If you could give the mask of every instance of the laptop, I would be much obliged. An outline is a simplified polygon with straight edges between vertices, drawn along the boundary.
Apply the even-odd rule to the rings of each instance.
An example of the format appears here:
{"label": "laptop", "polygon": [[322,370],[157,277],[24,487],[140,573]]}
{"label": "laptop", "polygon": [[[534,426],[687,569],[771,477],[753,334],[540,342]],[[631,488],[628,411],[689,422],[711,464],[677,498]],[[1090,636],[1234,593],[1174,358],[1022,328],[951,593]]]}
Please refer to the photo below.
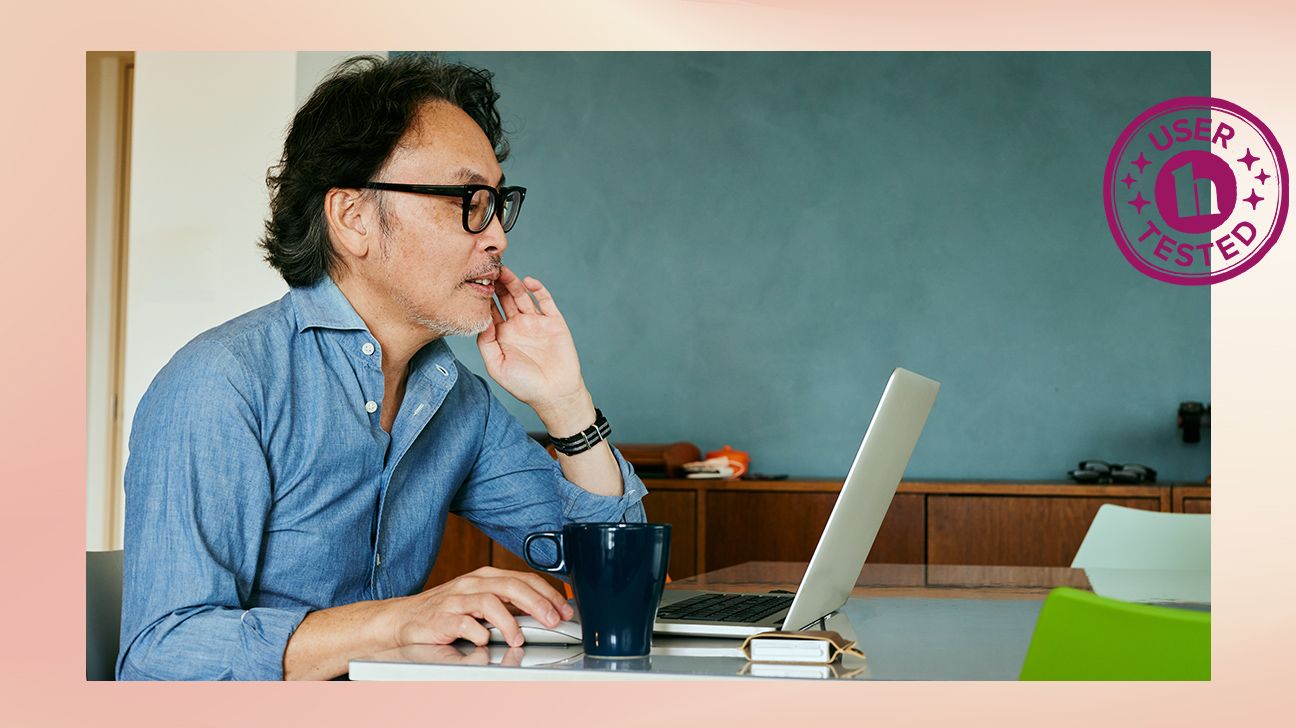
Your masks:
{"label": "laptop", "polygon": [[796,594],[739,594],[666,589],[655,620],[654,632],[661,634],[739,638],[771,630],[794,631],[817,628],[820,621],[844,605],[853,589],[933,405],[940,383],[898,367],[891,375]]}

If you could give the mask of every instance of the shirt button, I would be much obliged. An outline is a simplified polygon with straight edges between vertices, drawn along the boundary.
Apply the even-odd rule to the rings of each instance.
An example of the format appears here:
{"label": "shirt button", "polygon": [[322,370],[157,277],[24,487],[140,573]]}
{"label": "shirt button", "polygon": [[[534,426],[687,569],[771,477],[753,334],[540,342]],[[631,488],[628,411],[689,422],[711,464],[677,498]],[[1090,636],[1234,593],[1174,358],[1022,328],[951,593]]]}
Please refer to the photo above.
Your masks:
{"label": "shirt button", "polygon": [[374,345],[366,341],[361,348],[363,353],[367,356],[374,354],[375,349]]}
{"label": "shirt button", "polygon": [[378,405],[374,401],[370,400],[365,403],[364,407],[365,411],[372,414],[378,409]]}
{"label": "shirt button", "polygon": [[443,376],[449,376],[449,371],[443,366],[437,363],[436,368]]}

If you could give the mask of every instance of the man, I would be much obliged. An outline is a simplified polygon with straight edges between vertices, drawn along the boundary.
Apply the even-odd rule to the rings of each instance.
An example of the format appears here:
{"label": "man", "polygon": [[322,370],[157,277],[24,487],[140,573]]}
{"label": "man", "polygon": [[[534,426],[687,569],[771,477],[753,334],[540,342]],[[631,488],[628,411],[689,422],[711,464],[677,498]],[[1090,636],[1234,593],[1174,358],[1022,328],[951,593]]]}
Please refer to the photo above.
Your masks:
{"label": "man", "polygon": [[[643,484],[606,441],[607,427],[585,387],[572,337],[549,291],[533,277],[520,278],[500,262],[526,190],[506,187],[500,164],[508,155],[489,73],[421,58],[351,58],[320,85],[292,122],[281,162],[270,174],[271,213],[262,247],[292,288],[284,298],[204,333],[181,349],[155,379],[137,409],[126,476],[126,569],[119,679],[228,679],[329,678],[346,674],[348,659],[411,643],[487,642],[487,621],[514,646],[523,640],[511,610],[528,613],[550,626],[573,615],[563,598],[536,575],[484,568],[419,594],[437,552],[448,512],[460,513],[516,553],[528,532],[560,528],[565,521],[643,521]],[[442,337],[475,333],[488,374],[507,391],[533,408],[555,439],[587,433],[554,463],[476,377],[455,360]]]}

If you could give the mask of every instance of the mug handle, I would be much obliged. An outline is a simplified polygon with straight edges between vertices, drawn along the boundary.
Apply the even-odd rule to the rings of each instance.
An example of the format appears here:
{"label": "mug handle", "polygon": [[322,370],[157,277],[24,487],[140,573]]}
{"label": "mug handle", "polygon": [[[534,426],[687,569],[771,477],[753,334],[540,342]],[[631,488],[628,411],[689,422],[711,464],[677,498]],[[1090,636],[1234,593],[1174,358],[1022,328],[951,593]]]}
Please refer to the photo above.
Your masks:
{"label": "mug handle", "polygon": [[[563,553],[561,532],[539,532],[530,534],[525,537],[522,551],[523,558],[532,569],[549,573],[562,574],[566,572],[565,558]],[[549,540],[553,542],[557,553],[557,561],[553,564],[542,564],[534,560],[530,552],[530,546],[534,540]]]}

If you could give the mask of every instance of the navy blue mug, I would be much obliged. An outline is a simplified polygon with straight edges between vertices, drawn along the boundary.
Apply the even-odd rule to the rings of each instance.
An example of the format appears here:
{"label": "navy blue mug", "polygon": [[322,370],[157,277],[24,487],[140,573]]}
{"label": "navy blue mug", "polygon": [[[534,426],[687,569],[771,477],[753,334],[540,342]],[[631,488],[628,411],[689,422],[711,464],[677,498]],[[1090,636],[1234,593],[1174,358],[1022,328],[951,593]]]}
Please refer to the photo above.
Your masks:
{"label": "navy blue mug", "polygon": [[[575,523],[565,525],[561,532],[530,533],[524,540],[523,556],[532,569],[569,576],[580,614],[585,655],[595,657],[640,657],[650,654],[652,630],[665,581],[669,556],[671,525],[665,524],[616,523]],[[556,560],[552,563],[538,562],[531,554],[531,544],[539,540],[551,541],[556,549]]]}

